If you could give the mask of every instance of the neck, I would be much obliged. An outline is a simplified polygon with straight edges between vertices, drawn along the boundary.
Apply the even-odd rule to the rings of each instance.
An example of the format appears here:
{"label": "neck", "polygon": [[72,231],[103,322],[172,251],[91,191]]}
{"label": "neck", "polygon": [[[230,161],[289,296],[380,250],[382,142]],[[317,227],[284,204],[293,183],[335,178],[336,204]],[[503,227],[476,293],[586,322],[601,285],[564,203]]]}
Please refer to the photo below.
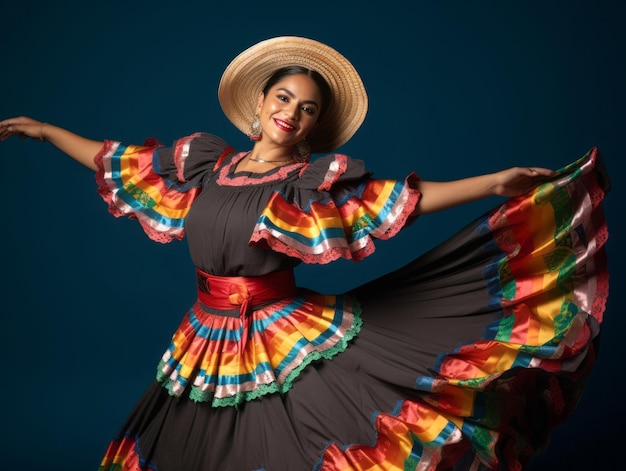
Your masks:
{"label": "neck", "polygon": [[248,160],[261,163],[283,163],[292,161],[293,159],[292,157],[281,159],[277,159],[273,160],[265,159],[261,157],[257,156],[258,157],[252,157],[249,153],[248,158]]}
{"label": "neck", "polygon": [[254,162],[263,163],[277,164],[291,162],[293,159],[293,155],[291,152],[287,153],[288,149],[282,148],[270,148],[261,150],[257,144],[247,155],[247,159]]}

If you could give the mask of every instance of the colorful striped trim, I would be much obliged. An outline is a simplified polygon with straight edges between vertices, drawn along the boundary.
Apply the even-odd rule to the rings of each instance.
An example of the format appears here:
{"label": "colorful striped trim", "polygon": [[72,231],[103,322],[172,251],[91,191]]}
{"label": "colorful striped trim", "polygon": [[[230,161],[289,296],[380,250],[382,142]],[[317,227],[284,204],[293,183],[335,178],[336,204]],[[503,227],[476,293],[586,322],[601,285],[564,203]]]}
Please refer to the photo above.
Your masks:
{"label": "colorful striped trim", "polygon": [[296,203],[278,191],[273,194],[256,224],[251,240],[252,244],[267,245],[272,249],[300,259],[307,263],[328,263],[339,258],[344,258],[359,261],[372,253],[375,249],[371,236],[381,239],[391,238],[404,226],[416,207],[421,193],[411,187],[411,182],[419,177],[413,173],[403,183],[390,180],[367,180],[354,189],[353,193],[334,200],[311,202],[307,208],[302,208]]}
{"label": "colorful striped trim", "polygon": [[[109,211],[117,217],[126,215],[133,219],[137,219],[148,236],[153,240],[164,243],[182,239],[184,235],[184,221],[191,204],[200,190],[180,182],[169,181],[154,172],[153,168],[158,168],[158,149],[162,145],[144,146],[124,145],[118,142],[106,141],[104,147],[94,160],[99,169],[96,176],[99,188],[98,192],[109,206]],[[179,159],[182,164],[184,150],[178,149]]]}
{"label": "colorful striped trim", "polygon": [[139,449],[139,437],[132,435],[126,435],[120,439],[112,441],[109,446],[97,471],[157,471],[157,468],[143,458]]}
{"label": "colorful striped trim", "polygon": [[346,349],[348,343],[358,332],[361,325],[359,305],[349,297],[339,296],[324,296],[312,293],[279,302],[253,312],[249,339],[245,344],[245,351],[241,350],[241,336],[244,331],[244,322],[238,317],[231,317],[209,313],[198,301],[194,304],[173,336],[171,344],[159,364],[157,378],[174,396],[181,396],[186,389],[192,400],[199,402],[211,402],[213,406],[235,406],[266,394],[288,391],[301,370],[315,360],[332,357]]}

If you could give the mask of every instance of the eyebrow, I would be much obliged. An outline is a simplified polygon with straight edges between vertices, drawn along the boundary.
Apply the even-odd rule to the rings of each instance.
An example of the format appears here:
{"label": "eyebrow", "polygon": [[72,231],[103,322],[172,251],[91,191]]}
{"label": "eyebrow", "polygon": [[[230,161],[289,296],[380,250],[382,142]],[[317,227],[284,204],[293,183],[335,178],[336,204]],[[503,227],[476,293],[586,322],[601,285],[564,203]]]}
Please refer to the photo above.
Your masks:
{"label": "eyebrow", "polygon": [[[285,88],[279,88],[276,90],[281,91],[282,91],[289,95],[291,98],[295,98],[296,97],[294,93],[289,90]],[[304,104],[313,104],[319,107],[319,104],[314,100],[308,100],[301,102]]]}

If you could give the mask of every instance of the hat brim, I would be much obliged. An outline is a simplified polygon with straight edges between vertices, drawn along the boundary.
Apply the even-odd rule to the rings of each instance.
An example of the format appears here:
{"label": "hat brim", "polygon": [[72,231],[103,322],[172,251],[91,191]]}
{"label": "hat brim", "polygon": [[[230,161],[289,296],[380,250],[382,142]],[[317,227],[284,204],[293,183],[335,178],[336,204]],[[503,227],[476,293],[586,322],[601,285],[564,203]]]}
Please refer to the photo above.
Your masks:
{"label": "hat brim", "polygon": [[248,134],[255,112],[258,97],[267,81],[276,70],[289,66],[301,66],[316,71],[323,76],[332,90],[332,101],[312,134],[307,138],[312,152],[327,152],[337,149],[351,138],[364,121],[368,105],[367,95],[362,80],[353,65],[342,55],[332,48],[320,42],[306,38],[294,36],[283,36],[264,40],[250,47],[234,58],[224,71],[218,89],[219,102],[227,118],[244,134]]}

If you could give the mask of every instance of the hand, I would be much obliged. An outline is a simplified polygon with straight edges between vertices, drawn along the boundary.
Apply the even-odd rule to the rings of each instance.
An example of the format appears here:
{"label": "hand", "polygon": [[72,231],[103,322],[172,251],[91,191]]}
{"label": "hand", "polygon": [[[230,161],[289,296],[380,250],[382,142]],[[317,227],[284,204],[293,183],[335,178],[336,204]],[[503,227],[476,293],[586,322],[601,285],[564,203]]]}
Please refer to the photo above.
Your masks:
{"label": "hand", "polygon": [[44,129],[47,123],[38,121],[27,117],[20,117],[12,118],[0,121],[0,142],[5,140],[13,135],[18,135],[22,139],[29,137],[42,141],[46,140],[44,133]]}
{"label": "hand", "polygon": [[495,174],[495,183],[494,194],[507,197],[518,196],[527,193],[545,181],[555,172],[547,168],[535,167],[514,167],[509,169],[501,171]]}

